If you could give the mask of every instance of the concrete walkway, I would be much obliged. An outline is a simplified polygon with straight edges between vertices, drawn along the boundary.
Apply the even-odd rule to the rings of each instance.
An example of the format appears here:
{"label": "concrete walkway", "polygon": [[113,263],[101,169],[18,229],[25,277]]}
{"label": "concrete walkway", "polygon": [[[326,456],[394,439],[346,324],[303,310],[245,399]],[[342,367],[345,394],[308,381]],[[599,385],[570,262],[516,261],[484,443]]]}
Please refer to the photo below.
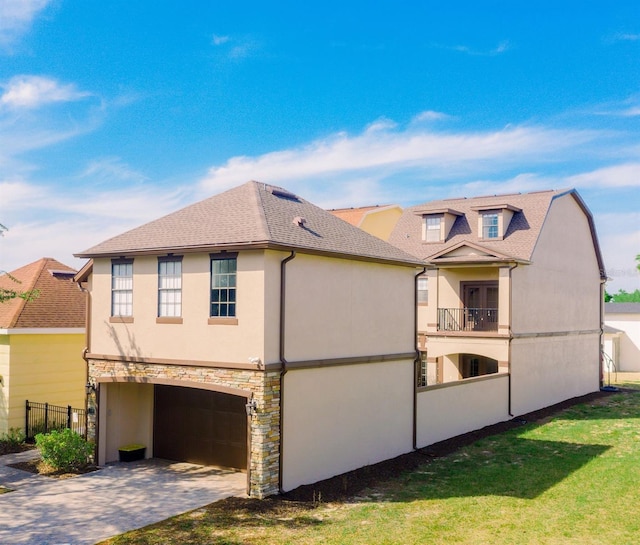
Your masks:
{"label": "concrete walkway", "polygon": [[154,459],[136,462],[112,464],[94,472],[63,480],[36,475],[6,466],[38,455],[36,450],[0,457],[0,485],[13,490],[0,495],[0,545],[24,544],[35,545],[91,545],[108,538],[208,504],[226,497],[246,495],[246,474],[183,463],[173,463]]}

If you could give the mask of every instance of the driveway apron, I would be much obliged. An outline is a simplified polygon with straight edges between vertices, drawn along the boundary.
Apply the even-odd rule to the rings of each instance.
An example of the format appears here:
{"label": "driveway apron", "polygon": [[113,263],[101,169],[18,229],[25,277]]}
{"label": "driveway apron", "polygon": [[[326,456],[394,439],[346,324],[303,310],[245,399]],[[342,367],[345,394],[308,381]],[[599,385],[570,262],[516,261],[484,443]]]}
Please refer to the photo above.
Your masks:
{"label": "driveway apron", "polygon": [[24,544],[35,545],[91,545],[108,538],[203,506],[226,497],[246,495],[246,474],[184,463],[174,463],[155,459],[136,462],[111,464],[94,472],[62,480],[37,475],[7,467],[7,464],[34,457],[33,450],[25,453],[0,457],[0,484],[13,491],[0,495],[0,543],[4,545]]}

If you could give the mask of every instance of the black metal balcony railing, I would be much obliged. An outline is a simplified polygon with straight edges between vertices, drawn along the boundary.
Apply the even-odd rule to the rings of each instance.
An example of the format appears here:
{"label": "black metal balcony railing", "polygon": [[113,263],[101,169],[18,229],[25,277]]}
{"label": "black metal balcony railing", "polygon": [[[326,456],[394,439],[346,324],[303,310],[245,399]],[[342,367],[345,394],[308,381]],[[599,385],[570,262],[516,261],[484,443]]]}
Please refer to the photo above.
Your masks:
{"label": "black metal balcony railing", "polygon": [[438,308],[438,331],[498,331],[498,309],[494,308]]}

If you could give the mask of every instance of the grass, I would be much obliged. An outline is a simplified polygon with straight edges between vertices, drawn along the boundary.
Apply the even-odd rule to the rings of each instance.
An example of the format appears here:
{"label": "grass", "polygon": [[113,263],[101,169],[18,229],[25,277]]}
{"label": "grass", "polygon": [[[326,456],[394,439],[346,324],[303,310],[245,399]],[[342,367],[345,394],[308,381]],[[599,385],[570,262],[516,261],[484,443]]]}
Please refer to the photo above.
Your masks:
{"label": "grass", "polygon": [[[105,541],[108,545],[151,545],[168,543],[233,545],[246,544],[313,544],[336,545],[361,544],[387,545],[396,544],[546,544],[637,544],[640,525],[640,391],[612,395],[592,403],[574,406],[546,422],[533,423],[484,439],[445,458],[439,458],[367,492],[347,503],[319,504],[287,502],[277,499],[251,502],[232,498]],[[640,388],[639,383],[628,383],[626,387]]]}

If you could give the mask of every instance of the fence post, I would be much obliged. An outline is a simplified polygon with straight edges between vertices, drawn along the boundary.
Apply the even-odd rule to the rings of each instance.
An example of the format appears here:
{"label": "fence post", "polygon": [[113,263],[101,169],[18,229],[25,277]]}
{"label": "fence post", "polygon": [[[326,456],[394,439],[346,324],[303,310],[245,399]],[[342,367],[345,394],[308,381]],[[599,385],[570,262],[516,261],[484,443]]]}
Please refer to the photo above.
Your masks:
{"label": "fence post", "polygon": [[47,434],[48,432],[48,403],[45,403],[45,408],[44,427],[44,433]]}
{"label": "fence post", "polygon": [[68,405],[67,408],[67,428],[70,429],[71,429],[72,425],[71,424],[71,417],[72,409],[71,405]]}
{"label": "fence post", "polygon": [[25,439],[29,439],[30,438],[29,431],[29,419],[30,407],[29,402],[30,401],[26,400],[25,422]]}

